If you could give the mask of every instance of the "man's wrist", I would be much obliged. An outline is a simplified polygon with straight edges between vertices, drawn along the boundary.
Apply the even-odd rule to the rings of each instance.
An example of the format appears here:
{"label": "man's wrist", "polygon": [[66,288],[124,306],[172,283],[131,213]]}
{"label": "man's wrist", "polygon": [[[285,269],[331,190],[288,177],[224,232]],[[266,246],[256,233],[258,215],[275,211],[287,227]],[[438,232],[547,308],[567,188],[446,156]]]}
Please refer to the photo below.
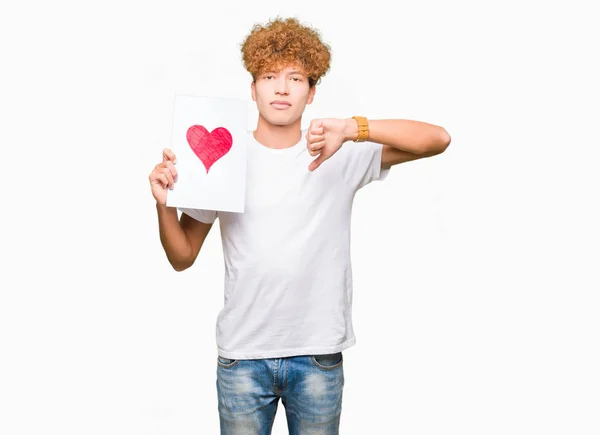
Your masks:
{"label": "man's wrist", "polygon": [[177,207],[167,206],[166,204],[162,204],[157,201],[156,203],[156,207],[159,212],[171,212],[171,210],[177,210]]}
{"label": "man's wrist", "polygon": [[357,121],[353,118],[346,118],[345,120],[344,118],[345,124],[345,141],[353,141],[357,140],[359,136],[358,129],[358,125]]}

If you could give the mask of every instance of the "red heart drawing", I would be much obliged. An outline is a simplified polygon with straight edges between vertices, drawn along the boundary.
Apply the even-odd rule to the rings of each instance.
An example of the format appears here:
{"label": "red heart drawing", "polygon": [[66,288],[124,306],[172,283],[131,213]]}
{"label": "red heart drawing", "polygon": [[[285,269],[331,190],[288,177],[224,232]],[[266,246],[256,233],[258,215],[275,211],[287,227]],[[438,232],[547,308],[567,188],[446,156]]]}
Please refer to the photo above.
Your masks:
{"label": "red heart drawing", "polygon": [[200,159],[204,165],[207,173],[212,165],[218,160],[228,153],[232,146],[232,135],[226,128],[222,127],[215,128],[210,134],[207,129],[200,125],[192,125],[187,131],[186,138],[192,150]]}

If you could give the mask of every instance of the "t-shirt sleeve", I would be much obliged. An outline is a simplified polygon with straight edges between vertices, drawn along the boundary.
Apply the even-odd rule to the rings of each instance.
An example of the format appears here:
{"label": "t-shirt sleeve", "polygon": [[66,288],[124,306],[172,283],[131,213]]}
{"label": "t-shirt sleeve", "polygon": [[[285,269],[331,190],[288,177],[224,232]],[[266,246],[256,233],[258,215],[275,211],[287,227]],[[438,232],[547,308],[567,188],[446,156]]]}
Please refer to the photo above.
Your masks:
{"label": "t-shirt sleeve", "polygon": [[188,208],[182,208],[178,207],[178,210],[201,222],[206,223],[213,223],[217,216],[217,211],[209,210],[198,209]]}
{"label": "t-shirt sleeve", "polygon": [[383,146],[382,144],[367,141],[363,142],[357,142],[349,141],[344,143],[338,152],[341,153],[341,161],[343,177],[352,189],[357,190],[365,186],[375,180],[383,181],[388,175],[391,168],[382,169],[381,165]]}

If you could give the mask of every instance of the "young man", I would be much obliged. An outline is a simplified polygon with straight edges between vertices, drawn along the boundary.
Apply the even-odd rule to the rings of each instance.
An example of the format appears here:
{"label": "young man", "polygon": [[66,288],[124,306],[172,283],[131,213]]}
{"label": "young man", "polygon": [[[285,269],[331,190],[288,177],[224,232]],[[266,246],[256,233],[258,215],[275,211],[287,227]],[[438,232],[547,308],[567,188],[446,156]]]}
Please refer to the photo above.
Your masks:
{"label": "young man", "polygon": [[181,221],[177,216],[177,209],[165,206],[167,190],[176,187],[175,155],[168,149],[163,150],[163,162],[157,165],[149,177],[157,207],[161,242],[172,266],[179,272],[192,266],[214,221],[219,217],[225,260],[225,303],[217,319],[217,388],[221,433],[270,434],[279,399],[284,403],[289,434],[321,433],[338,434],[344,381],[342,351],[355,344],[352,320],[352,275],[350,257],[350,232],[352,203],[356,192],[372,181],[385,179],[393,165],[435,155],[444,151],[450,142],[450,137],[444,128],[423,122],[404,120],[369,120],[365,117],[314,119],[306,130],[300,130],[305,105],[313,103],[317,82],[329,69],[330,51],[315,31],[291,19],[271,21],[266,27],[255,26],[242,45],[244,64],[252,75],[251,92],[259,112],[257,129],[248,134],[247,194],[244,213],[237,213],[181,208]]}

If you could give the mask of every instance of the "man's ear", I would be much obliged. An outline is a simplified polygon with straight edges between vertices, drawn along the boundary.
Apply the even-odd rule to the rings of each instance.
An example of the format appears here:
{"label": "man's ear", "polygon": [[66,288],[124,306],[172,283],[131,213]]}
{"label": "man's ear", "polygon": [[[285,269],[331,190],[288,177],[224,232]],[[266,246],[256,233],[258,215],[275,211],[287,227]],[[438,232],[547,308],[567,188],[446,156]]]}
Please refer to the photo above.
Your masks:
{"label": "man's ear", "polygon": [[256,82],[252,81],[251,86],[251,90],[252,100],[255,101],[256,101],[255,87],[255,83]]}
{"label": "man's ear", "polygon": [[309,91],[309,97],[307,103],[307,104],[311,104],[313,102],[314,96],[316,92],[316,86],[313,86]]}

